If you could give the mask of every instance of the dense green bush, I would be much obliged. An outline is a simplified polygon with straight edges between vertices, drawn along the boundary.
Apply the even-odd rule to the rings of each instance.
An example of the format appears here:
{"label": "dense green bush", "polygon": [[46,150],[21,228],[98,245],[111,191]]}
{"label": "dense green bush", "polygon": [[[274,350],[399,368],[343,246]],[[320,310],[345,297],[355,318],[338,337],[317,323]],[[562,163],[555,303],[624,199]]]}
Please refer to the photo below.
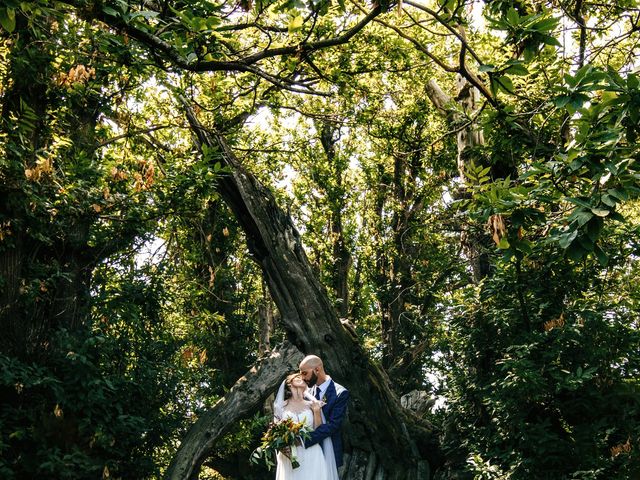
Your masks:
{"label": "dense green bush", "polygon": [[640,335],[633,293],[609,284],[603,290],[597,265],[592,262],[577,267],[573,262],[539,258],[526,263],[519,277],[512,263],[500,265],[495,275],[476,290],[469,291],[468,306],[454,321],[455,342],[448,355],[452,359],[449,380],[450,394],[445,421],[445,445],[459,462],[455,470],[467,472],[469,478],[554,479],[631,479],[640,474],[640,462],[635,449],[640,431],[640,387],[637,382],[640,365]]}
{"label": "dense green bush", "polygon": [[174,364],[178,344],[164,329],[153,306],[158,306],[158,292],[144,281],[117,282],[118,294],[111,293],[109,300],[97,308],[93,327],[71,332],[64,330],[53,331],[46,350],[39,357],[27,360],[0,355],[0,396],[4,399],[0,406],[1,450],[0,470],[3,478],[97,478],[109,476],[124,478],[147,478],[157,476],[160,466],[167,461],[158,459],[178,430],[185,416],[185,405],[176,401],[180,396],[180,371]]}

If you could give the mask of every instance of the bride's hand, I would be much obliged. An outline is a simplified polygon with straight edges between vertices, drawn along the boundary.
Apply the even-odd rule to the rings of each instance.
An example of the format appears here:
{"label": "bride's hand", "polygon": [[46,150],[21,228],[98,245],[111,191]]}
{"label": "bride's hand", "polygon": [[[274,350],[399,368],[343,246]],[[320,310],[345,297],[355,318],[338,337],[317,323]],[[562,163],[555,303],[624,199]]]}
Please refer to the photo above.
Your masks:
{"label": "bride's hand", "polygon": [[310,407],[313,413],[321,411],[322,406],[324,406],[324,403],[320,401],[316,400],[315,400],[311,402],[311,406]]}

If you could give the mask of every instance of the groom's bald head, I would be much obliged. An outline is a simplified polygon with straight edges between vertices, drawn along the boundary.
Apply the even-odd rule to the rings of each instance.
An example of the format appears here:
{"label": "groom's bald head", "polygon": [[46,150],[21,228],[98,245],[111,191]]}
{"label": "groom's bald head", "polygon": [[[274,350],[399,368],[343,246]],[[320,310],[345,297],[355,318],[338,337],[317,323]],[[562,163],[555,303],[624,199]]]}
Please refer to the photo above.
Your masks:
{"label": "groom's bald head", "polygon": [[308,355],[301,361],[299,366],[300,372],[307,385],[312,386],[317,383],[323,383],[326,378],[326,375],[321,358],[315,355]]}
{"label": "groom's bald head", "polygon": [[300,365],[300,369],[305,368],[310,368],[323,367],[323,363],[320,357],[319,357],[315,355],[308,355],[301,361]]}

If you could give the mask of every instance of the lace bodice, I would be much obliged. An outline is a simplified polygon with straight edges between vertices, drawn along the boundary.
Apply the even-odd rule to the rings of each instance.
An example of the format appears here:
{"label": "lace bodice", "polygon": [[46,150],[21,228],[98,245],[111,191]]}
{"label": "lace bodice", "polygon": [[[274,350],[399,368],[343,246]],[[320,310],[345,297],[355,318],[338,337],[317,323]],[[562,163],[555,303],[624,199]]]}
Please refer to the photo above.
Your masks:
{"label": "lace bodice", "polygon": [[306,425],[309,429],[313,429],[313,413],[310,409],[306,409],[301,412],[297,413],[286,409],[285,406],[284,414],[284,418],[291,418],[296,422],[300,422],[304,421]]}

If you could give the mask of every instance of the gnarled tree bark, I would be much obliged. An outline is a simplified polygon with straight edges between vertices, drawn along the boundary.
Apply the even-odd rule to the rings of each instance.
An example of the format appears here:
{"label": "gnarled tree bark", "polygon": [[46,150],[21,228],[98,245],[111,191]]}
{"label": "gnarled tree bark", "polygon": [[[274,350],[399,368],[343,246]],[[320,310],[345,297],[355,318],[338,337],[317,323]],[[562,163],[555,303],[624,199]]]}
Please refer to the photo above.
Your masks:
{"label": "gnarled tree bark", "polygon": [[296,369],[303,356],[301,352],[291,344],[286,344],[279,348],[274,350],[269,356],[262,359],[237,381],[230,391],[207,412],[196,421],[183,440],[165,475],[165,479],[172,480],[196,478],[201,465],[215,441],[238,421],[257,409],[282,381],[286,373]]}
{"label": "gnarled tree bark", "polygon": [[[200,123],[187,102],[182,100],[188,119],[196,135],[200,150],[204,145],[212,161],[218,161],[229,167],[230,173],[218,179],[218,191],[231,209],[245,232],[249,249],[257,263],[261,266],[272,297],[279,310],[282,324],[292,342],[303,352],[317,354],[324,359],[327,370],[335,379],[349,388],[351,395],[348,426],[349,442],[355,450],[363,451],[368,456],[373,452],[377,453],[382,468],[399,472],[416,472],[426,456],[432,460],[437,458],[437,448],[430,425],[402,407],[390,387],[390,380],[379,367],[370,361],[354,334],[341,324],[324,289],[313,273],[301,243],[300,237],[290,218],[277,204],[272,193],[241,166],[221,133],[205,129]],[[189,477],[175,475],[168,478],[185,480]]]}

